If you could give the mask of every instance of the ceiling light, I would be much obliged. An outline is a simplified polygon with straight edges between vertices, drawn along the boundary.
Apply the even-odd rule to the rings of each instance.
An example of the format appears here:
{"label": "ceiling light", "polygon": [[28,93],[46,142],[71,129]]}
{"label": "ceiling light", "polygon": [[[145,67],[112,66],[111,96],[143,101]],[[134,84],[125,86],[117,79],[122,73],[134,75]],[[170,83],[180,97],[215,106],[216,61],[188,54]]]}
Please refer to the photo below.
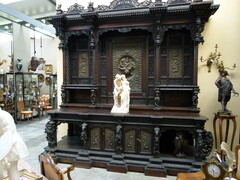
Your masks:
{"label": "ceiling light", "polygon": [[41,19],[41,22],[45,24],[46,22],[46,20],[45,19]]}
{"label": "ceiling light", "polygon": [[21,1],[23,0],[0,0],[0,3],[5,4],[9,4]]}
{"label": "ceiling light", "polygon": [[4,28],[6,30],[10,29],[9,28],[9,26],[5,25]]}

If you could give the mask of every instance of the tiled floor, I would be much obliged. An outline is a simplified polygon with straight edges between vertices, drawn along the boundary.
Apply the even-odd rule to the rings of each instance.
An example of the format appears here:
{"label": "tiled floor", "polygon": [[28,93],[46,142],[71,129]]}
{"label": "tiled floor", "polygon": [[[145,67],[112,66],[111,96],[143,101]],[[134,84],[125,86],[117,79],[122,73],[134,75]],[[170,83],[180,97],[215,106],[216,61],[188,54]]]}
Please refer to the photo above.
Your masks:
{"label": "tiled floor", "polygon": [[[48,146],[47,145],[46,135],[44,131],[45,131],[45,125],[49,119],[43,117],[40,121],[37,117],[32,121],[21,121],[23,122],[17,124],[17,130],[25,142],[28,148],[29,154],[29,155],[25,160],[27,163],[31,165],[36,172],[40,173],[39,161],[38,160],[38,155],[44,151],[44,147]],[[142,173],[129,172],[125,174],[126,173],[116,173],[107,171],[106,169],[98,168],[85,169],[81,168],[75,168],[75,170],[71,172],[72,179],[75,180],[86,180],[84,179],[91,180],[176,180],[176,177],[173,176],[169,176],[165,178],[146,176]],[[59,164],[61,168],[66,166],[67,165]]]}

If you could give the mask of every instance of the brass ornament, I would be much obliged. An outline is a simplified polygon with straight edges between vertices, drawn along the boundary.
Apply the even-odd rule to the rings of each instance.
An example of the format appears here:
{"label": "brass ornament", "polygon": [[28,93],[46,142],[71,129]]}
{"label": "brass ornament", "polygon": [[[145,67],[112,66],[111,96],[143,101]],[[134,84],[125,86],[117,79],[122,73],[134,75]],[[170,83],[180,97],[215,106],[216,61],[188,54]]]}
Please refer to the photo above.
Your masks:
{"label": "brass ornament", "polygon": [[50,77],[46,77],[45,79],[45,83],[47,86],[51,85],[52,80],[51,79]]}
{"label": "brass ornament", "polygon": [[236,64],[233,64],[232,68],[231,68],[224,66],[224,65],[223,61],[221,61],[219,60],[221,56],[221,53],[217,51],[218,47],[217,43],[215,46],[215,51],[213,54],[212,51],[207,59],[203,59],[203,58],[201,55],[200,61],[203,62],[207,62],[208,71],[209,73],[211,72],[211,68],[214,63],[216,64],[218,70],[221,71],[222,71],[227,69],[232,70],[236,68]]}
{"label": "brass ornament", "polygon": [[44,75],[43,74],[39,74],[38,77],[38,81],[40,82],[44,82]]}

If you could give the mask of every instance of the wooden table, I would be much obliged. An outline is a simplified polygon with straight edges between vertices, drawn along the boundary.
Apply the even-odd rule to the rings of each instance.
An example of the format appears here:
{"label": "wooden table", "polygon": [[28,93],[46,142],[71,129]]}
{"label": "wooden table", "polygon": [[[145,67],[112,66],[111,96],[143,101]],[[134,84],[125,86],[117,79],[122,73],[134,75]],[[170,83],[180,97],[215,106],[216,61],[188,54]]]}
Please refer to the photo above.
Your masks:
{"label": "wooden table", "polygon": [[203,172],[201,171],[194,173],[178,173],[177,178],[177,180],[204,180],[206,178]]}

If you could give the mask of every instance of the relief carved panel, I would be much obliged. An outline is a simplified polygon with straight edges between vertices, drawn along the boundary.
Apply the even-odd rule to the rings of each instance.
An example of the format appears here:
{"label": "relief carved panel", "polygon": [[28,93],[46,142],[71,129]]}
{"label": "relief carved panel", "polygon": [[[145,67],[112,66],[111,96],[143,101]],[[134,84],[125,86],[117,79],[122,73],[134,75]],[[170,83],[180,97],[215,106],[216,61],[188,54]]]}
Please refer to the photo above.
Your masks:
{"label": "relief carved panel", "polygon": [[143,50],[142,43],[114,43],[113,46],[113,78],[114,80],[116,74],[125,74],[127,78],[128,81],[130,82],[131,92],[141,92],[142,88],[142,52]]}
{"label": "relief carved panel", "polygon": [[90,148],[96,149],[97,147],[99,150],[100,146],[100,128],[95,128],[91,129],[91,138],[90,143],[91,141]]}
{"label": "relief carved panel", "polygon": [[149,152],[150,154],[151,150],[151,145],[152,147],[151,142],[152,142],[151,139],[151,133],[150,133],[147,131],[142,130],[141,133],[141,152]]}
{"label": "relief carved panel", "polygon": [[86,52],[81,52],[80,54],[79,52],[78,63],[78,77],[81,78],[88,78],[89,76],[89,68],[88,53]]}
{"label": "relief carved panel", "polygon": [[171,48],[170,50],[169,59],[170,57],[169,62],[169,67],[170,65],[169,72],[169,76],[175,78],[181,78],[182,76],[182,52],[181,48]]}
{"label": "relief carved panel", "polygon": [[115,145],[115,134],[113,130],[111,129],[106,128],[105,131],[105,149],[114,149]]}
{"label": "relief carved panel", "polygon": [[130,151],[135,152],[135,147],[136,131],[134,130],[129,130],[131,131],[127,131],[125,134],[125,139],[124,143],[125,141],[124,147],[125,151]]}

